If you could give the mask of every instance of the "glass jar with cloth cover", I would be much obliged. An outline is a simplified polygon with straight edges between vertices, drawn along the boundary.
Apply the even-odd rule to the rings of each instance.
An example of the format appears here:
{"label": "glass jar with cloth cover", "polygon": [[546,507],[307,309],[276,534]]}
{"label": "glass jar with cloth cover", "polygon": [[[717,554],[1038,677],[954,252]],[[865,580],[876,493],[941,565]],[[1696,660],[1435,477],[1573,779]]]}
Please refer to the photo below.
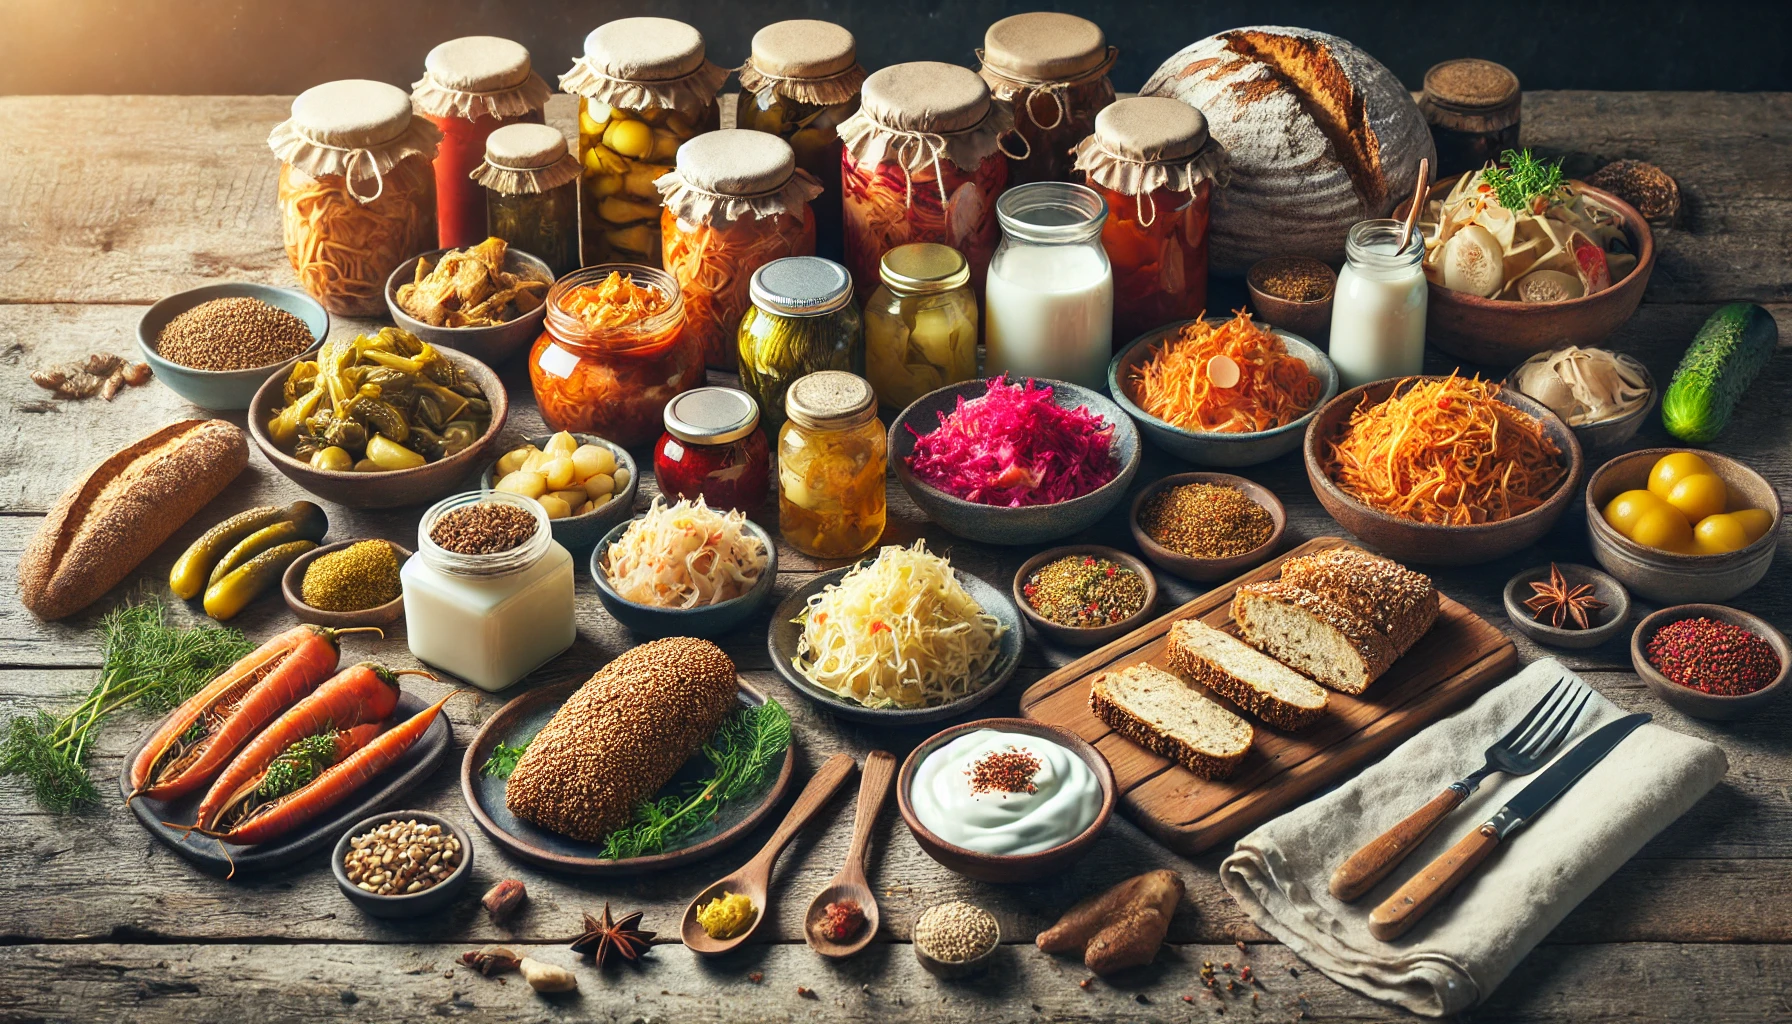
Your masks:
{"label": "glass jar with cloth cover", "polygon": [[661,259],[659,194],[654,180],[670,171],[679,145],[700,133],[719,129],[718,90],[730,72],[706,59],[704,38],[695,28],[673,19],[633,16],[601,25],[585,37],[584,54],[560,80],[561,89],[580,96],[579,139],[584,185],[581,215],[584,265],[620,260],[658,267]]}
{"label": "glass jar with cloth cover", "polygon": [[969,264],[957,250],[934,243],[911,243],[889,250],[880,263],[881,284],[865,308],[867,377],[882,405],[899,410],[931,391],[976,377],[979,317],[976,299],[969,287]]}
{"label": "glass jar with cloth cover", "polygon": [[514,124],[496,129],[487,137],[484,158],[470,177],[483,191],[489,234],[503,239],[512,247],[546,261],[556,278],[578,268],[579,227],[576,192],[580,166],[559,130],[543,124]]}
{"label": "glass jar with cloth cover", "polygon": [[738,335],[738,365],[741,388],[758,401],[768,430],[775,432],[782,423],[785,391],[798,378],[823,370],[838,370],[863,375],[865,366],[864,323],[853,297],[852,282],[844,266],[814,256],[785,258],[768,263],[753,274],[750,286],[751,305],[741,318]]}
{"label": "glass jar with cloth cover", "polygon": [[824,185],[821,199],[812,205],[817,227],[817,254],[838,261],[844,257],[839,176],[841,145],[837,127],[860,108],[860,90],[867,73],[856,61],[856,43],[851,33],[841,26],[823,21],[801,19],[774,23],[759,30],[752,39],[752,55],[737,71],[743,90],[737,106],[737,127],[773,133],[787,140],[794,151],[797,166],[813,174]]}
{"label": "glass jar with cloth cover", "polygon": [[1092,131],[1097,112],[1115,101],[1115,92],[1108,73],[1119,54],[1096,24],[1073,14],[1033,11],[1001,19],[987,28],[984,47],[978,51],[981,75],[994,97],[1013,104],[1015,128],[1028,142],[1029,156],[1012,162],[1009,169],[1010,185],[1049,180],[1071,181],[1073,147]]}
{"label": "glass jar with cloth cover", "polygon": [[353,78],[314,86],[294,99],[290,118],[273,127],[268,145],[282,162],[277,193],[285,250],[302,287],[334,315],[368,317],[385,315],[384,287],[391,272],[407,258],[434,247],[436,236],[436,200],[433,161],[441,134],[427,119],[413,117],[410,96],[392,85]]}
{"label": "glass jar with cloth cover", "polygon": [[514,41],[492,36],[467,36],[439,44],[426,55],[424,76],[413,84],[412,105],[443,133],[434,164],[436,177],[438,245],[446,249],[472,246],[488,237],[486,199],[470,176],[484,158],[488,135],[503,125],[543,121],[542,110],[552,90],[532,69],[529,51]]}
{"label": "glass jar with cloth cover", "polygon": [[1211,191],[1225,167],[1223,150],[1209,139],[1206,119],[1199,110],[1169,97],[1139,97],[1120,100],[1097,113],[1094,133],[1077,144],[1075,168],[1108,205],[1109,214],[1101,235],[1114,275],[1115,342],[1120,345],[1157,326],[1202,316],[1207,298],[1209,208]]}
{"label": "glass jar with cloth cover", "polygon": [[936,62],[915,62],[889,66],[870,75],[863,85],[861,110],[841,124],[843,209],[846,258],[859,297],[865,300],[878,285],[881,256],[896,246],[912,242],[935,242],[957,248],[970,262],[974,290],[979,292],[999,237],[994,211],[996,198],[1008,183],[1008,145],[1025,157],[1025,140],[1014,134],[1009,104],[993,99],[983,79],[964,67]]}
{"label": "glass jar with cloth cover", "polygon": [[678,149],[675,169],[656,181],[664,206],[661,224],[663,267],[678,279],[685,303],[685,330],[700,340],[708,366],[732,371],[737,367],[737,333],[742,315],[751,304],[749,289],[755,271],[775,259],[815,254],[815,223],[809,203],[823,191],[820,182],[796,165],[793,150],[782,138],[762,132],[731,129],[701,135]]}

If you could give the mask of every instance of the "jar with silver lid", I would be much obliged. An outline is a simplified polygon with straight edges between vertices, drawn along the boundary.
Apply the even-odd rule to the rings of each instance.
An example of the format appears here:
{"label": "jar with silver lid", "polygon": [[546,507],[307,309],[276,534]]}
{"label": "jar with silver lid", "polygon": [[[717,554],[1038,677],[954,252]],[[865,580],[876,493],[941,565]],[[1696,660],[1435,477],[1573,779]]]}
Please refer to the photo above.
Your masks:
{"label": "jar with silver lid", "polygon": [[745,391],[724,387],[703,387],[678,395],[664,406],[665,432],[654,449],[654,466],[659,490],[670,499],[702,499],[713,509],[737,509],[752,517],[763,505],[770,483],[770,445],[760,429],[759,405]]}
{"label": "jar with silver lid", "polygon": [[861,375],[866,371],[863,320],[853,296],[853,282],[843,265],[817,257],[789,257],[769,262],[753,273],[750,286],[751,305],[742,317],[738,331],[740,387],[758,401],[767,428],[774,431],[782,424],[786,390],[798,377],[824,370],[839,370]]}
{"label": "jar with silver lid", "polygon": [[784,398],[788,420],[780,430],[778,446],[779,526],[786,542],[805,553],[821,558],[848,558],[864,553],[877,544],[885,527],[887,448],[884,424],[876,417],[876,397],[867,380],[844,371],[824,371],[803,376],[790,386]]}

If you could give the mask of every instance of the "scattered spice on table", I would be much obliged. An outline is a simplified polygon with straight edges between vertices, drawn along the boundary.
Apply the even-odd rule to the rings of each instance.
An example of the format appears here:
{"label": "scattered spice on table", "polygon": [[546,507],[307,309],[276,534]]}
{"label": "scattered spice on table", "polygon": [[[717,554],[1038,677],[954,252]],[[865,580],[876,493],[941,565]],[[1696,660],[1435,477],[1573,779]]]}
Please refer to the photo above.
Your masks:
{"label": "scattered spice on table", "polygon": [[143,386],[153,378],[148,363],[129,363],[117,355],[106,353],[92,353],[81,361],[51,365],[31,372],[30,379],[38,386],[63,399],[82,400],[97,394],[109,402],[126,386]]}
{"label": "scattered spice on table", "polygon": [[753,922],[759,910],[747,895],[724,891],[722,896],[714,898],[697,912],[697,922],[711,938],[723,940],[733,938],[743,933]]}
{"label": "scattered spice on table", "polygon": [[1146,502],[1140,513],[1140,524],[1153,541],[1173,551],[1193,558],[1220,558],[1244,554],[1266,543],[1273,531],[1273,520],[1269,512],[1236,487],[1203,483],[1191,483],[1161,490]]}
{"label": "scattered spice on table", "polygon": [[649,951],[656,933],[638,928],[643,916],[639,911],[628,914],[619,919],[612,918],[610,906],[606,901],[601,919],[585,913],[583,917],[583,931],[571,945],[572,951],[583,956],[591,956],[596,967],[602,967],[616,959],[638,964],[643,954]]}
{"label": "scattered spice on table", "polygon": [[527,898],[526,886],[522,881],[513,879],[504,879],[495,884],[482,898],[482,903],[494,923],[502,925],[519,910]]}
{"label": "scattered spice on table", "polygon": [[1254,282],[1261,292],[1292,302],[1310,302],[1325,298],[1333,290],[1335,277],[1327,266],[1316,260],[1294,258],[1277,260],[1257,276]]}
{"label": "scattered spice on table", "polygon": [[1781,663],[1774,649],[1760,636],[1733,624],[1701,616],[1672,622],[1658,630],[1649,642],[1646,653],[1648,662],[1674,683],[1712,695],[1739,696],[1754,692],[1771,683],[1781,671]]}
{"label": "scattered spice on table", "polygon": [[818,937],[837,943],[847,942],[857,935],[866,922],[866,915],[857,900],[845,899],[827,903],[822,914],[814,923],[813,930]]}
{"label": "scattered spice on table", "polygon": [[318,557],[307,567],[301,586],[301,597],[306,604],[323,611],[352,612],[375,608],[397,599],[402,589],[396,552],[388,542],[381,540],[366,540]]}
{"label": "scattered spice on table", "polygon": [[928,956],[938,961],[958,963],[978,958],[991,950],[999,939],[999,929],[995,918],[984,909],[959,901],[930,906],[917,920],[912,935],[913,942]]}
{"label": "scattered spice on table", "polygon": [[1023,596],[1031,607],[1047,620],[1060,625],[1081,628],[1099,627],[1122,621],[1143,608],[1147,589],[1142,578],[1130,567],[1105,559],[1084,555],[1069,555],[1053,561],[1035,571],[1023,586]]}
{"label": "scattered spice on table", "polygon": [[517,969],[522,958],[511,948],[495,945],[489,945],[481,949],[464,952],[460,958],[462,963],[476,970],[483,976],[489,976]]}
{"label": "scattered spice on table", "polygon": [[170,362],[193,369],[212,371],[240,370],[269,366],[301,354],[317,340],[306,323],[294,314],[247,296],[215,299],[200,304],[171,319],[157,337],[157,354]]}
{"label": "scattered spice on table", "polygon": [[1535,620],[1559,629],[1584,630],[1592,626],[1592,614],[1606,607],[1605,603],[1595,598],[1593,583],[1584,583],[1571,587],[1557,565],[1552,561],[1548,580],[1529,583],[1535,594],[1523,604],[1532,611]]}
{"label": "scattered spice on table", "polygon": [[1011,746],[1006,750],[990,752],[974,763],[965,773],[971,780],[971,789],[974,794],[996,792],[1005,794],[1033,793],[1038,790],[1032,780],[1042,766],[1038,757],[1028,750]]}
{"label": "scattered spice on table", "polygon": [[452,510],[439,518],[431,528],[430,539],[446,550],[457,554],[477,555],[501,553],[518,547],[534,535],[538,527],[535,517],[528,511],[516,505],[498,502],[481,502]]}
{"label": "scattered spice on table", "polygon": [[352,839],[343,863],[348,880],[364,891],[386,896],[415,894],[436,885],[454,873],[462,862],[461,844],[452,832],[437,824],[422,824],[414,819],[402,820],[394,819]]}

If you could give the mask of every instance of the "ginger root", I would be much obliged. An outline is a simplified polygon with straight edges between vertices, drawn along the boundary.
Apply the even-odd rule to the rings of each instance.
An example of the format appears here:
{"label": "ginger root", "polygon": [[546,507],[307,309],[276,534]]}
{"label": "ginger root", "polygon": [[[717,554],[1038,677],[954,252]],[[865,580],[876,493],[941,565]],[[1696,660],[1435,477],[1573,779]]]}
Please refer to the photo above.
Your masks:
{"label": "ginger root", "polygon": [[1046,953],[1082,952],[1085,965],[1096,974],[1105,975],[1151,962],[1162,944],[1175,911],[1184,893],[1184,884],[1177,873],[1164,868],[1131,878],[1070,908],[1055,925],[1037,935],[1036,945]]}

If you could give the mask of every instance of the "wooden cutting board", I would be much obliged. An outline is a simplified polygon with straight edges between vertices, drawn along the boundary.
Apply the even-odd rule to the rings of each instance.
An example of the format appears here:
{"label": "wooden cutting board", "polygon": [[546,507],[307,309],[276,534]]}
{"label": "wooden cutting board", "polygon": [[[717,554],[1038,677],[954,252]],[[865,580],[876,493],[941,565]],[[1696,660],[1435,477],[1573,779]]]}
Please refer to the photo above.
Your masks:
{"label": "wooden cutting board", "polygon": [[1090,681],[1099,673],[1147,661],[1164,668],[1165,639],[1172,622],[1193,617],[1236,634],[1228,607],[1238,585],[1275,578],[1284,559],[1317,551],[1354,546],[1339,537],[1313,539],[1039,680],[1022,695],[1021,710],[1025,716],[1070,730],[1097,747],[1109,761],[1117,782],[1123,812],[1170,849],[1190,856],[1245,833],[1321,788],[1332,785],[1430,723],[1451,712],[1510,674],[1518,659],[1514,643],[1498,629],[1445,595],[1434,627],[1360,697],[1329,691],[1328,711],[1319,721],[1297,733],[1272,729],[1220,696],[1191,683],[1250,722],[1257,731],[1251,751],[1227,780],[1207,780],[1117,734],[1089,711]]}

